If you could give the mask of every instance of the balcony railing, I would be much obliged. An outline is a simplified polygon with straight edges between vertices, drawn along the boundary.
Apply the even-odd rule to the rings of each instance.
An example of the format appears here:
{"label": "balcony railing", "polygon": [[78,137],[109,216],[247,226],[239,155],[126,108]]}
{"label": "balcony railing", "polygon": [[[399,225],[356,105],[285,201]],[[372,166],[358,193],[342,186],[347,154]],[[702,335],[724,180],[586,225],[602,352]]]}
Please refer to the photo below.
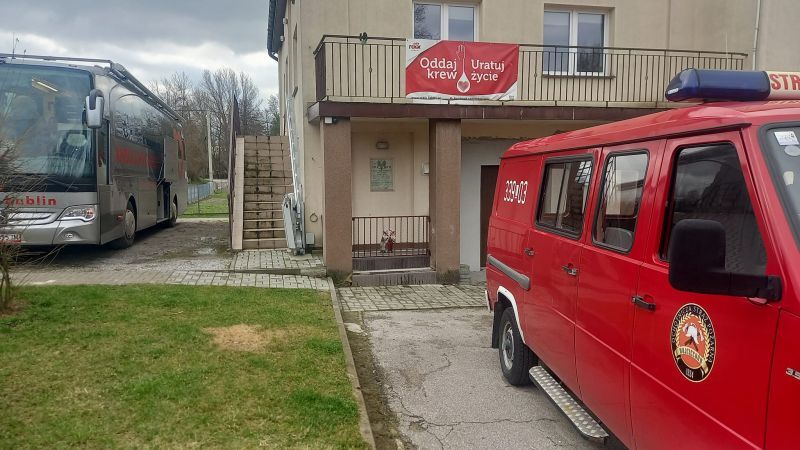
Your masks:
{"label": "balcony railing", "polygon": [[[665,103],[663,90],[676,73],[687,68],[742,70],[747,54],[682,50],[602,47],[559,47],[524,44],[520,46],[519,64],[518,95],[515,104],[552,105],[591,103],[597,106],[655,106]],[[411,102],[405,97],[405,82],[406,40],[402,38],[370,38],[363,40],[356,36],[325,35],[315,50],[316,78],[316,96],[318,101],[333,101],[395,103]]]}
{"label": "balcony railing", "polygon": [[429,254],[429,243],[430,221],[429,216],[383,216],[381,217],[352,217],[352,226],[353,258],[361,258],[387,256],[420,256]]}

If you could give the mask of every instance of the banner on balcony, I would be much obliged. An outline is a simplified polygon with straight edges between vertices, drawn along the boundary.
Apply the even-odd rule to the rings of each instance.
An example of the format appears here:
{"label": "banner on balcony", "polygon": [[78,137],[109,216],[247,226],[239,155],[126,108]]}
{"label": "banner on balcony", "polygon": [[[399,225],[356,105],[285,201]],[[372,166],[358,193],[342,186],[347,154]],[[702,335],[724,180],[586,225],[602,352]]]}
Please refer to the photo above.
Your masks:
{"label": "banner on balcony", "polygon": [[510,44],[409,39],[406,42],[406,97],[421,99],[459,99],[516,100],[517,91],[519,56],[519,46]]}

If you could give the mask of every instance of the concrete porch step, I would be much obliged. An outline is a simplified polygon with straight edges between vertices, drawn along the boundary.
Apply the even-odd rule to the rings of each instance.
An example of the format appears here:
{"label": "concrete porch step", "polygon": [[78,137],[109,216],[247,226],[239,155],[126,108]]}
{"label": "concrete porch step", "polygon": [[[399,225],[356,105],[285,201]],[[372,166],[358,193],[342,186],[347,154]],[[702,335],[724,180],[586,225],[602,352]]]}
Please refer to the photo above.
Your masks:
{"label": "concrete porch step", "polygon": [[369,271],[353,272],[352,279],[353,286],[369,287],[374,286],[405,285],[437,284],[437,275],[435,271],[429,268],[406,269],[375,271]]}

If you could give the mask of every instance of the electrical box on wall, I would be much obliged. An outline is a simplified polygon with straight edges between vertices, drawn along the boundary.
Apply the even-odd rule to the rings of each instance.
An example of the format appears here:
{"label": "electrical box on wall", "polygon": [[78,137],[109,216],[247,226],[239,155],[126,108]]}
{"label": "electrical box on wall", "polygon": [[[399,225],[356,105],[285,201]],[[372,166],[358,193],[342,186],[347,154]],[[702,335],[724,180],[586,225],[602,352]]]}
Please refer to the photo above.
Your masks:
{"label": "electrical box on wall", "polygon": [[430,171],[430,168],[429,163],[423,163],[422,166],[422,174],[424,175],[428,175]]}

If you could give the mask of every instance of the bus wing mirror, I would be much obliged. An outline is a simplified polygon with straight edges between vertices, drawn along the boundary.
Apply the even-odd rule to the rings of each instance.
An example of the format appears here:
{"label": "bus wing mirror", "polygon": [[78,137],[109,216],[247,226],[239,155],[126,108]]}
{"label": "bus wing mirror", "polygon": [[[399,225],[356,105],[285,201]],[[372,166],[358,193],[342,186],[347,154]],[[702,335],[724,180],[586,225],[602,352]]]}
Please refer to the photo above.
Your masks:
{"label": "bus wing mirror", "polygon": [[104,98],[102,92],[97,89],[92,89],[86,99],[86,123],[88,128],[93,129],[101,128],[104,115]]}
{"label": "bus wing mirror", "polygon": [[668,255],[670,259],[669,280],[673,288],[682,291],[699,293],[760,298],[768,300],[779,300],[781,296],[781,281],[779,277],[761,275],[737,273],[726,271],[725,265],[726,245],[726,234],[722,225],[717,221],[694,219],[684,219],[676,224],[671,235]]}

